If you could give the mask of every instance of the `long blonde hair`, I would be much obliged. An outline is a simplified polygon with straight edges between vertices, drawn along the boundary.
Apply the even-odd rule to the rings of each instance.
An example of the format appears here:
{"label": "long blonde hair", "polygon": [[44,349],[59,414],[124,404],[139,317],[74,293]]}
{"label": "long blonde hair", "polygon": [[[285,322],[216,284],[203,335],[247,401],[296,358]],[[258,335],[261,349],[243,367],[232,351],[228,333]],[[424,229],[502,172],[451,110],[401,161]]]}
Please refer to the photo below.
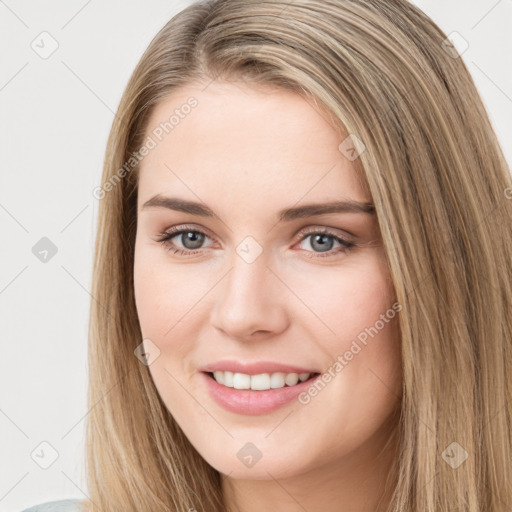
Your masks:
{"label": "long blonde hair", "polygon": [[332,122],[364,143],[365,149],[353,163],[361,172],[374,204],[397,300],[402,305],[399,322],[403,364],[403,393],[397,427],[399,446],[395,464],[396,480],[389,512],[499,511],[512,509],[511,410],[512,390],[512,177],[485,109],[463,60],[447,42],[445,34],[419,9],[403,0],[270,0],[265,2],[242,0],[196,2],[171,19],[152,40],[133,73],[123,95],[109,136],[102,178],[92,287],[89,358],[90,378],[86,463],[90,499],[86,509],[112,512],[225,511],[218,472],[197,453],[160,399],[147,368],[133,353],[142,340],[134,299],[133,272],[136,217],[138,151],[144,144],[149,116],[157,103],[175,89],[200,80],[230,79],[273,85],[307,96],[331,116]]}

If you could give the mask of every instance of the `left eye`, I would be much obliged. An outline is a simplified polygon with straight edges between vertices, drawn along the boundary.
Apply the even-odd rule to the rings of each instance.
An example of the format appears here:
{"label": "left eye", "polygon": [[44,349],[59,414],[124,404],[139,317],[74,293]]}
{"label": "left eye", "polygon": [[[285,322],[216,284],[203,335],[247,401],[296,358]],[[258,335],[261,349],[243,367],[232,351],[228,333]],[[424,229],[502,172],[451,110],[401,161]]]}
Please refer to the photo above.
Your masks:
{"label": "left eye", "polygon": [[[157,241],[163,244],[167,249],[176,254],[185,255],[189,255],[196,254],[200,250],[205,238],[210,238],[204,232],[194,229],[188,229],[182,228],[162,233],[160,238]],[[355,243],[340,237],[333,233],[327,230],[318,229],[305,233],[301,233],[300,243],[310,238],[310,246],[314,249],[313,254],[307,257],[322,257],[331,256],[338,253],[346,252],[356,245]],[[183,248],[177,247],[171,240],[180,236]],[[335,242],[341,245],[333,251],[332,247]],[[320,250],[315,252],[315,248]],[[313,251],[306,251],[310,253]]]}
{"label": "left eye", "polygon": [[335,242],[339,244],[338,250],[335,250],[334,253],[342,251],[346,251],[355,244],[328,232],[316,231],[305,235],[301,240],[301,242],[309,239],[309,244],[313,249],[318,248],[320,249],[320,253],[324,252],[328,252],[332,253],[332,248]]}

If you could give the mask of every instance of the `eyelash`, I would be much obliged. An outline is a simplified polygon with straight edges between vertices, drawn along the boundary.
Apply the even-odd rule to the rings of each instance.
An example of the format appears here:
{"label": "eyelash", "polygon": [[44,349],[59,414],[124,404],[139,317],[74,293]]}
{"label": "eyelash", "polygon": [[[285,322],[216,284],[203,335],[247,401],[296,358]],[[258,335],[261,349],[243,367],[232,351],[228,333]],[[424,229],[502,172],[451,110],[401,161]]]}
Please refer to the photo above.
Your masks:
{"label": "eyelash", "polygon": [[[309,236],[318,234],[327,235],[341,244],[341,246],[335,250],[333,248],[325,253],[316,253],[312,251],[305,251],[309,253],[313,252],[314,255],[308,256],[306,257],[314,258],[331,257],[338,254],[347,252],[357,245],[353,242],[347,240],[336,235],[332,232],[325,228],[313,229],[301,232],[302,238],[299,239],[299,243],[306,239]],[[160,234],[160,238],[156,241],[163,244],[166,249],[175,254],[191,256],[201,251],[201,249],[191,250],[178,248],[170,243],[171,239],[181,234],[191,232],[198,233],[210,238],[207,234],[200,230],[190,227],[183,226],[179,227],[174,227]]]}

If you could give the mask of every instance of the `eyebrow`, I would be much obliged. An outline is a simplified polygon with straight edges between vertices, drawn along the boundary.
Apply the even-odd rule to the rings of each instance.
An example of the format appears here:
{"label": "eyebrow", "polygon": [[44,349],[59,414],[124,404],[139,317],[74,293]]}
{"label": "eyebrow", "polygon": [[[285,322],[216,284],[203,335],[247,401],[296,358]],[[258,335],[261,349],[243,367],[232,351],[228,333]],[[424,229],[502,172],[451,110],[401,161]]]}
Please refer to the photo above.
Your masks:
{"label": "eyebrow", "polygon": [[[335,201],[324,203],[316,203],[306,204],[302,206],[286,208],[278,212],[279,222],[283,222],[320,215],[334,213],[358,213],[375,214],[375,208],[373,204],[369,203],[364,203],[352,200],[345,200],[343,201]],[[215,213],[207,206],[198,202],[191,201],[178,198],[162,196],[158,194],[144,203],[141,210],[151,207],[160,207],[203,217],[214,217]]]}

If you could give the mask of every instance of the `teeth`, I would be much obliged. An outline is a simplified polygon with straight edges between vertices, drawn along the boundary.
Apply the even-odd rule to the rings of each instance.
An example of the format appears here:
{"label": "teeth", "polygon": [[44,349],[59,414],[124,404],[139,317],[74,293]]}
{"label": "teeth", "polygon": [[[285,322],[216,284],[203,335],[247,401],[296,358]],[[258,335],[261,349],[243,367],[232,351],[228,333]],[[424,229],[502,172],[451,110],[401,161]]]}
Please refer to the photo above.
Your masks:
{"label": "teeth", "polygon": [[240,373],[235,373],[227,371],[213,371],[213,378],[220,384],[237,389],[265,390],[281,388],[287,386],[291,386],[296,385],[299,381],[302,382],[306,380],[310,377],[311,373],[290,373],[286,374],[281,372],[251,375]]}
{"label": "teeth", "polygon": [[236,389],[251,389],[251,377],[248,375],[240,373],[235,373],[233,376],[233,387]]}
{"label": "teeth", "polygon": [[299,379],[299,375],[296,373],[291,373],[286,375],[285,380],[286,385],[291,386],[296,385]]}

